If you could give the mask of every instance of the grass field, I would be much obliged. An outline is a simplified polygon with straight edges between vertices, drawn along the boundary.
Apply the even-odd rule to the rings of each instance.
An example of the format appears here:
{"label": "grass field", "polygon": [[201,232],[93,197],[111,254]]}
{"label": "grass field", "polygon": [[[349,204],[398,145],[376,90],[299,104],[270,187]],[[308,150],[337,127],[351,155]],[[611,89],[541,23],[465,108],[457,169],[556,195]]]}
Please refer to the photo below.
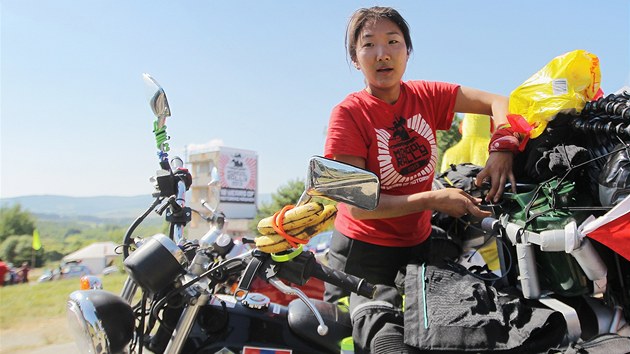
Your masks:
{"label": "grass field", "polygon": [[[71,278],[40,283],[33,281],[27,284],[18,284],[0,288],[0,353],[10,353],[16,350],[72,341],[72,337],[67,329],[66,318],[66,301],[70,293],[80,288],[79,278]],[[113,274],[106,277],[101,277],[104,289],[114,293],[118,295],[126,278],[126,274]],[[32,279],[37,279],[42,270],[32,270]]]}

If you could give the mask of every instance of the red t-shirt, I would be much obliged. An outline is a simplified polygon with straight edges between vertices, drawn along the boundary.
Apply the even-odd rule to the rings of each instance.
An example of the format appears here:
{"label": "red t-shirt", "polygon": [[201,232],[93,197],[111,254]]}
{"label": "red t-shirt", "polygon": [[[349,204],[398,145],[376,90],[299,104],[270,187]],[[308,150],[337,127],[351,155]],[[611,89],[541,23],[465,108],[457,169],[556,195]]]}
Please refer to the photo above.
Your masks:
{"label": "red t-shirt", "polygon": [[[332,110],[324,152],[326,158],[335,155],[349,155],[366,159],[366,168],[376,174],[381,181],[381,194],[400,195],[409,194],[431,190],[437,158],[436,130],[448,130],[451,126],[455,101],[459,85],[438,82],[416,81],[401,82],[401,93],[396,103],[391,105],[373,96],[364,90],[350,94]],[[351,217],[345,205],[340,204],[334,226],[343,234],[351,238],[382,246],[412,246],[423,242],[431,232],[431,211],[425,211],[404,216],[385,219],[356,220]]]}

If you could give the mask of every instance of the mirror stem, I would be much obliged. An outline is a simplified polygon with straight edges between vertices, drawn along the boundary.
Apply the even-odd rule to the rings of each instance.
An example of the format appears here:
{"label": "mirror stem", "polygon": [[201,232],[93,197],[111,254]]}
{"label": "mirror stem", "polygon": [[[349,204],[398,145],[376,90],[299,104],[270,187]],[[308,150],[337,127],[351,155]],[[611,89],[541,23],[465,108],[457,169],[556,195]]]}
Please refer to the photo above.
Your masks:
{"label": "mirror stem", "polygon": [[297,203],[295,207],[297,207],[303,205],[307,203],[311,200],[311,196],[307,194],[306,189],[302,194]]}

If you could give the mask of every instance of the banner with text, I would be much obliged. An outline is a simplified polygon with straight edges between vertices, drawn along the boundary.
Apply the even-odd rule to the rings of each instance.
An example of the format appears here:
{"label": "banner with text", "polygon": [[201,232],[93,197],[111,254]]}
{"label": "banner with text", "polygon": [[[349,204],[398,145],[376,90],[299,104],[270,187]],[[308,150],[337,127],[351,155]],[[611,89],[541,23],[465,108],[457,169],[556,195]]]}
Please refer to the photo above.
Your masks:
{"label": "banner with text", "polygon": [[254,204],[256,200],[257,172],[257,155],[253,152],[244,150],[232,149],[221,149],[219,159],[219,170],[221,181],[220,201],[231,203],[249,203]]}

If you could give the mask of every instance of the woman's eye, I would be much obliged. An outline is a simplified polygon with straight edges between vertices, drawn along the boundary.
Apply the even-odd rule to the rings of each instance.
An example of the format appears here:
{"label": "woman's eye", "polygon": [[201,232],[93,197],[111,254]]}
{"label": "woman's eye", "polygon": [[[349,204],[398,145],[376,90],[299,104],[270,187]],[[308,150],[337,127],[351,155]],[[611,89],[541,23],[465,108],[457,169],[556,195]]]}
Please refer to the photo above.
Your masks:
{"label": "woman's eye", "polygon": [[389,43],[392,44],[397,44],[400,42],[397,40],[390,40]]}
{"label": "woman's eye", "polygon": [[369,43],[364,43],[362,47],[366,48],[373,47],[373,43],[371,43],[367,42]]}

